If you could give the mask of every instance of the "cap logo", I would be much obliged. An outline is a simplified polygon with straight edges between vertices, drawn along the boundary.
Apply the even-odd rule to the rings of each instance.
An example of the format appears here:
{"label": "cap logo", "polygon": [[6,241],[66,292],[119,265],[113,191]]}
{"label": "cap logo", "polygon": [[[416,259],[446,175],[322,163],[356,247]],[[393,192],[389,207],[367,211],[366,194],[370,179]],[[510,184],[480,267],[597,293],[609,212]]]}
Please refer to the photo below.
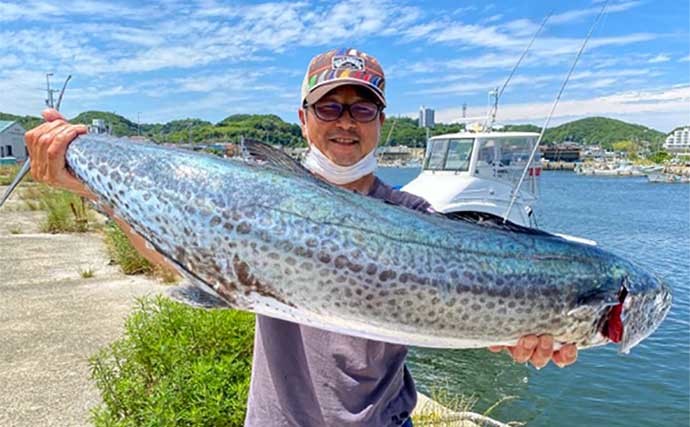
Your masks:
{"label": "cap logo", "polygon": [[362,71],[365,69],[365,63],[363,59],[359,57],[347,55],[342,55],[338,56],[334,56],[332,59],[332,69],[342,69],[340,68]]}

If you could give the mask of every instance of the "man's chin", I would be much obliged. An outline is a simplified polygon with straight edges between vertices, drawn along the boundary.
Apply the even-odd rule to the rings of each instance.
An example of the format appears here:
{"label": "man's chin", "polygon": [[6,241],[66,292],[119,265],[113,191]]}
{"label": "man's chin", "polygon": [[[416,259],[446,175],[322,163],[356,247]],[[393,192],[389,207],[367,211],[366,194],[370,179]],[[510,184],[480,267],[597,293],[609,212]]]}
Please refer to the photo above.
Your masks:
{"label": "man's chin", "polygon": [[337,165],[345,167],[354,165],[359,161],[361,157],[357,146],[354,144],[351,146],[339,146],[335,147],[331,146],[327,155],[330,160]]}

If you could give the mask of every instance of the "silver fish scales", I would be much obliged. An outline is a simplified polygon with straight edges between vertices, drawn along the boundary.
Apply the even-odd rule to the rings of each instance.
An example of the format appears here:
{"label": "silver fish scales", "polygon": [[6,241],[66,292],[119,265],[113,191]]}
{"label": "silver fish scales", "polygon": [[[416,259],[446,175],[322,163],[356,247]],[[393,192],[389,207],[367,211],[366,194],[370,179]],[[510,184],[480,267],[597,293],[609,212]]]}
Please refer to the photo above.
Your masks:
{"label": "silver fish scales", "polygon": [[[467,348],[514,344],[521,335],[551,333],[557,342],[578,344],[579,349],[618,341],[624,353],[657,329],[671,306],[671,292],[661,280],[619,257],[598,248],[569,241],[540,231],[518,227],[489,226],[426,215],[343,190],[315,179],[281,152],[261,145],[253,145],[260,163],[232,160],[107,137],[85,135],[72,142],[67,153],[67,165],[100,199],[98,203],[109,206],[203,291],[236,308],[351,335],[408,345],[445,348]],[[184,289],[179,295],[195,297],[191,289]]]}

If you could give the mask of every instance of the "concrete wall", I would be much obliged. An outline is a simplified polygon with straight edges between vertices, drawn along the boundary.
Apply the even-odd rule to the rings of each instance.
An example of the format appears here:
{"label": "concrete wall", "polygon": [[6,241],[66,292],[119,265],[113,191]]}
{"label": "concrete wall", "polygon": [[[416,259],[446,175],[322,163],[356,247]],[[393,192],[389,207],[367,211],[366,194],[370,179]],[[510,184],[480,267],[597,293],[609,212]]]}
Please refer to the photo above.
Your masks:
{"label": "concrete wall", "polygon": [[27,159],[27,153],[24,139],[25,129],[17,123],[14,123],[0,133],[0,157],[15,157],[19,162]]}

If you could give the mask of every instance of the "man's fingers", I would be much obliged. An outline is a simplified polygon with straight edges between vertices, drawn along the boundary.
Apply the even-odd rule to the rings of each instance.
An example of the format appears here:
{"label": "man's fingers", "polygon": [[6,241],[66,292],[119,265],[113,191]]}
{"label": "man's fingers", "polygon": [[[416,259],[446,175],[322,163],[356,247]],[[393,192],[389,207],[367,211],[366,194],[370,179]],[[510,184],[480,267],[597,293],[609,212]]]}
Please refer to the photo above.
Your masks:
{"label": "man's fingers", "polygon": [[[29,131],[25,135],[25,139],[27,146],[30,150],[33,149],[35,144],[37,143],[41,136],[64,123],[64,121],[53,121],[44,123]],[[33,157],[31,153],[29,154]]]}
{"label": "man's fingers", "polygon": [[37,181],[42,181],[45,175],[46,169],[47,153],[47,149],[51,141],[50,139],[55,130],[65,125],[63,121],[56,121],[45,123],[26,133],[25,138],[27,149],[32,160],[31,171],[32,177]]}
{"label": "man's fingers", "polygon": [[551,359],[553,354],[553,346],[554,342],[552,337],[549,335],[543,335],[538,338],[538,343],[532,356],[530,360],[533,366],[539,369],[547,365]]}
{"label": "man's fingers", "polygon": [[66,120],[59,111],[56,110],[52,108],[47,108],[42,112],[42,116],[47,122],[51,122],[57,120]]}
{"label": "man's fingers", "polygon": [[488,349],[489,351],[494,352],[500,352],[506,347],[504,346],[489,346]]}
{"label": "man's fingers", "polygon": [[532,356],[539,341],[538,337],[535,335],[528,335],[521,338],[520,339],[515,347],[509,347],[509,350],[514,360],[518,363],[524,363],[528,361]]}
{"label": "man's fingers", "polygon": [[571,364],[575,362],[577,358],[577,347],[573,344],[567,344],[562,347],[557,351],[554,352],[552,358],[555,364],[561,368]]}

